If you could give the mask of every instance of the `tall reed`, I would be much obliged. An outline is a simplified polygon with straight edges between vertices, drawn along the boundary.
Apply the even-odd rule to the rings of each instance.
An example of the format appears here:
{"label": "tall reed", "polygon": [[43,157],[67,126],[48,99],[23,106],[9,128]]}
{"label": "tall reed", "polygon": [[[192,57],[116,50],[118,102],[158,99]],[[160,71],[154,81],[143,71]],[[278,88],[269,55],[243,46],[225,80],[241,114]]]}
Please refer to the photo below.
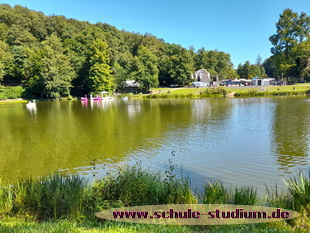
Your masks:
{"label": "tall reed", "polygon": [[190,184],[188,179],[176,179],[174,176],[169,179],[163,180],[160,173],[154,173],[147,170],[143,170],[139,164],[131,167],[127,167],[123,169],[119,169],[116,175],[105,178],[96,182],[97,183],[94,187],[93,192],[100,196],[101,200],[120,201],[126,206],[136,205],[165,204],[176,203],[174,204],[197,203],[197,201],[190,188]]}
{"label": "tall reed", "polygon": [[12,188],[13,194],[12,203],[13,201],[13,213],[23,213],[28,212],[36,216],[40,219],[56,219],[64,217],[72,219],[78,219],[81,214],[81,207],[84,189],[86,184],[84,178],[82,178],[78,175],[74,175],[70,176],[62,173],[55,173],[46,175],[37,180],[30,178],[19,179],[16,185]]}
{"label": "tall reed", "polygon": [[257,190],[252,187],[243,186],[241,187],[236,187],[234,191],[234,204],[245,205],[253,205],[257,203],[258,199],[257,194]]}
{"label": "tall reed", "polygon": [[221,181],[218,180],[212,183],[210,181],[208,184],[204,186],[204,195],[202,199],[202,203],[205,204],[227,204],[229,199],[229,194],[228,190],[224,187]]}
{"label": "tall reed", "polygon": [[[310,171],[309,169],[308,176],[306,176],[301,172],[300,171],[298,175],[290,177],[289,181],[284,181],[288,189],[289,194],[292,196],[292,208],[295,210],[300,211],[302,207],[305,207],[310,204]],[[309,207],[309,212],[310,210],[310,205]]]}

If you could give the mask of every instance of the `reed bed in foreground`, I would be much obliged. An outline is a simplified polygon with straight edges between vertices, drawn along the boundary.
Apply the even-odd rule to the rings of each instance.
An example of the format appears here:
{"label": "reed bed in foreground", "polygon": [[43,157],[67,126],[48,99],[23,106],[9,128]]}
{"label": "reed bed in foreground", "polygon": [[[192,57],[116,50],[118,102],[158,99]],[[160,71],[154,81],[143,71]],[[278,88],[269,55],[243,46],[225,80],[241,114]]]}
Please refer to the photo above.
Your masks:
{"label": "reed bed in foreground", "polygon": [[210,181],[207,186],[206,184],[204,187],[204,194],[202,199],[202,203],[205,204],[224,204],[228,203],[230,195],[228,191],[224,186],[221,181],[218,180],[212,183]]}
{"label": "reed bed in foreground", "polygon": [[234,204],[243,205],[255,205],[258,201],[257,191],[255,188],[246,186],[241,186],[243,187],[236,187],[234,191]]}
{"label": "reed bed in foreground", "polygon": [[90,211],[97,211],[110,206],[116,207],[125,206],[151,205],[162,204],[193,204],[198,202],[191,189],[189,179],[182,178],[177,180],[175,176],[168,172],[168,176],[164,180],[160,173],[154,173],[147,170],[143,170],[139,164],[131,167],[127,167],[118,170],[116,175],[107,177],[96,181],[90,189],[86,199],[85,197],[86,208]]}
{"label": "reed bed in foreground", "polygon": [[[66,221],[85,221],[96,222],[94,213],[101,210],[116,207],[139,205],[173,204],[192,204],[200,202],[206,204],[229,204],[254,205],[258,203],[262,203],[263,198],[259,199],[255,188],[243,186],[232,189],[227,189],[221,181],[215,181],[204,186],[204,191],[200,199],[192,192],[189,178],[177,178],[173,172],[174,166],[170,163],[169,170],[164,173],[154,173],[147,169],[142,169],[139,164],[131,167],[120,168],[116,173],[101,179],[97,179],[93,184],[88,184],[83,178],[78,175],[71,175],[60,173],[55,173],[46,175],[36,180],[29,178],[20,179],[17,183],[11,186],[1,184],[0,195],[0,213],[1,217],[12,216],[16,218],[22,216],[27,218],[47,221],[51,220],[66,219]],[[268,197],[265,205],[280,208],[296,210],[302,213],[300,218],[291,222],[285,223],[301,229],[307,229],[310,224],[309,215],[310,199],[310,174],[307,176],[301,173],[286,181],[287,191],[271,190],[267,188]]]}
{"label": "reed bed in foreground", "polygon": [[32,178],[22,178],[13,186],[2,187],[1,199],[1,203],[6,202],[7,204],[5,209],[2,209],[2,212],[12,214],[25,214],[34,216],[39,219],[56,219],[60,218],[77,219],[81,216],[81,207],[83,194],[86,183],[84,179],[78,175],[68,175],[61,173],[54,173],[43,176],[39,179],[35,180]]}

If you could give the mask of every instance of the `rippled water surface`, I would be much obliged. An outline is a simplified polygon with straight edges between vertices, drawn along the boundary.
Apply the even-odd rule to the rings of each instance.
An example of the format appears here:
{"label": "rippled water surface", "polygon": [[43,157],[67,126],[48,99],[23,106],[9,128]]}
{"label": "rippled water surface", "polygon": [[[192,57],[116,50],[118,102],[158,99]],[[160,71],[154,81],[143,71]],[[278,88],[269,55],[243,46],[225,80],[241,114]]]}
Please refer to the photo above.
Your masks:
{"label": "rippled water surface", "polygon": [[[111,169],[119,165],[130,164],[140,161],[144,167],[163,171],[167,168],[168,160],[172,158],[172,163],[177,164],[175,172],[191,176],[192,186],[200,186],[210,180],[221,179],[227,185],[253,185],[264,193],[265,185],[284,187],[282,179],[287,179],[293,172],[310,169],[310,97],[300,97],[296,98],[273,98],[166,100],[122,101],[110,101],[82,103],[78,101],[66,102],[37,102],[36,111],[27,109],[25,104],[0,104],[0,177],[13,182],[20,176],[32,175],[36,177],[49,171],[64,170],[74,173],[79,173],[91,177],[94,173],[98,176],[102,176]],[[91,165],[93,159],[97,159],[95,171]],[[174,149],[175,157],[170,155]]]}

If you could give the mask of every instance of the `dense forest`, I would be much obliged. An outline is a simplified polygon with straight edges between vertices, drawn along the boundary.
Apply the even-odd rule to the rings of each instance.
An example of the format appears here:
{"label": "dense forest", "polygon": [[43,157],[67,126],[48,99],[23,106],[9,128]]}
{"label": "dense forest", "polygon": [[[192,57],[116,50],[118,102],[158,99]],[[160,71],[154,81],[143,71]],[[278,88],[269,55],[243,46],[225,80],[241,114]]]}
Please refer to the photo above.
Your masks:
{"label": "dense forest", "polygon": [[[309,40],[309,17],[303,13],[299,16],[290,10],[285,10],[279,21],[277,25],[277,34],[272,36],[270,40],[274,46],[272,56],[264,62],[259,56],[255,65],[247,61],[244,65],[240,65],[236,71],[233,67],[230,55],[224,52],[215,50],[208,51],[203,48],[196,50],[192,47],[187,49],[179,45],[166,43],[163,39],[159,39],[150,34],[142,34],[123,31],[105,23],[92,24],[88,22],[53,15],[47,16],[40,12],[33,11],[18,5],[12,7],[3,3],[0,7],[0,83],[8,85],[23,85],[28,96],[50,98],[56,98],[73,95],[78,96],[91,93],[95,94],[101,91],[123,90],[126,79],[139,81],[141,91],[162,85],[176,84],[180,86],[193,82],[192,78],[195,71],[202,68],[207,69],[213,79],[251,78],[255,76],[279,76],[279,74],[298,78],[302,77],[309,78],[310,49]],[[293,19],[296,25],[291,25],[293,32],[287,32],[287,22],[281,18],[286,17],[289,12],[289,21]],[[298,27],[300,34],[296,33]],[[291,40],[286,39],[293,36]]]}

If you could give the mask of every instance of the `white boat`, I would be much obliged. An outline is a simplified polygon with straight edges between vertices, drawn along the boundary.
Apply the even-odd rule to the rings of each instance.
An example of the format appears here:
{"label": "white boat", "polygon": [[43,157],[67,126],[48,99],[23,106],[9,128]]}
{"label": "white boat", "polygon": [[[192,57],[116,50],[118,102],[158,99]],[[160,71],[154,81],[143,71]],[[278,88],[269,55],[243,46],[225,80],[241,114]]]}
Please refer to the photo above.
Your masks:
{"label": "white boat", "polygon": [[128,96],[126,96],[122,98],[122,100],[127,101],[128,100]]}

